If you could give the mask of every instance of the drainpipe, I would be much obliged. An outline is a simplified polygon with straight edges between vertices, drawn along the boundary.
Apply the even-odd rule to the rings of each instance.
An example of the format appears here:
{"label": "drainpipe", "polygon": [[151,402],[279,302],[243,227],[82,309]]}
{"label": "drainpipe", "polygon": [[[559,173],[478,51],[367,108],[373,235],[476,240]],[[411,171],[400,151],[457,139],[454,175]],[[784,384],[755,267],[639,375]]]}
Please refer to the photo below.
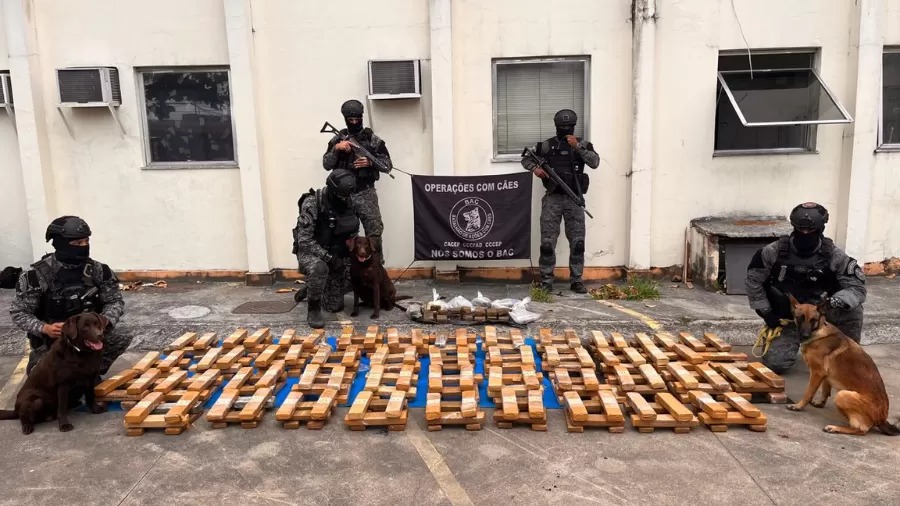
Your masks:
{"label": "drainpipe", "polygon": [[632,161],[630,174],[630,219],[628,265],[629,270],[647,270],[651,267],[652,187],[654,107],[655,61],[655,37],[657,10],[656,0],[633,0],[633,79],[632,86],[633,108]]}

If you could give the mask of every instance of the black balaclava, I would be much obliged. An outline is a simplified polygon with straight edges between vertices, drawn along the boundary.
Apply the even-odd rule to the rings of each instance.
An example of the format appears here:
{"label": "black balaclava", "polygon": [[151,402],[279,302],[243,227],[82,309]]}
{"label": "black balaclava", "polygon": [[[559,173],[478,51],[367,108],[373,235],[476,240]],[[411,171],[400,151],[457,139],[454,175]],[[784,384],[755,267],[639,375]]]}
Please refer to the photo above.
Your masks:
{"label": "black balaclava", "polygon": [[792,244],[798,255],[806,257],[815,254],[821,244],[821,240],[824,235],[818,231],[807,233],[800,233],[799,231],[795,230],[791,235]]}
{"label": "black balaclava", "polygon": [[556,129],[556,136],[559,141],[564,141],[567,135],[574,135],[575,127],[577,120],[577,116],[575,112],[569,109],[564,109],[557,112],[554,116],[554,122]]}
{"label": "black balaclava", "polygon": [[81,265],[89,259],[90,253],[90,246],[76,246],[71,244],[72,241],[89,238],[91,234],[91,230],[86,222],[77,216],[63,216],[56,219],[49,225],[45,235],[46,240],[52,240],[52,244],[55,250],[55,257],[61,262],[68,264]]}
{"label": "black balaclava", "polygon": [[[816,253],[821,245],[824,234],[825,226],[829,218],[828,210],[823,206],[814,202],[806,202],[795,207],[790,214],[790,221],[795,230],[791,235],[791,244],[799,256],[810,256]],[[808,232],[802,233],[801,229]]]}
{"label": "black balaclava", "polygon": [[[348,132],[352,135],[358,135],[363,129],[362,118],[364,110],[362,103],[356,100],[347,100],[341,107],[341,113],[344,117]],[[354,124],[349,121],[350,118],[359,118],[358,122]]]}

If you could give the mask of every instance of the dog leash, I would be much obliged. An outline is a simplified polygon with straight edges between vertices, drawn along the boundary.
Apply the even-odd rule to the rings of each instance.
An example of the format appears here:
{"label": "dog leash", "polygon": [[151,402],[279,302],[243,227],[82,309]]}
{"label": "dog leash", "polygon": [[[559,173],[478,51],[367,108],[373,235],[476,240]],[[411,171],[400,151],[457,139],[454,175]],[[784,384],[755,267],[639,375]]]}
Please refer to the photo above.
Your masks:
{"label": "dog leash", "polygon": [[[751,352],[756,358],[761,358],[768,353],[771,342],[780,336],[784,326],[789,324],[792,322],[787,319],[781,319],[778,326],[774,328],[770,328],[765,325],[759,331],[756,341],[751,350]],[[757,354],[759,349],[762,349],[762,353]]]}

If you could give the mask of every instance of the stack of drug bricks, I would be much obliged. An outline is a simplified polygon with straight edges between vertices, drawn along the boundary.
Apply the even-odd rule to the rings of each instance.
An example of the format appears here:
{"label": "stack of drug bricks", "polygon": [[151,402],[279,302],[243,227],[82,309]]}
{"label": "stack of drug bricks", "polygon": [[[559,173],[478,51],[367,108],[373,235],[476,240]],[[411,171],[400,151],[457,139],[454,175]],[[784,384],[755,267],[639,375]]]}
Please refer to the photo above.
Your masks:
{"label": "stack of drug bricks", "polygon": [[161,429],[167,434],[173,435],[180,434],[202,415],[203,404],[210,398],[212,392],[222,380],[217,371],[201,375],[192,374],[189,370],[192,361],[217,341],[214,333],[202,334],[186,333],[164,348],[165,356],[159,352],[148,353],[132,367],[107,379],[95,387],[96,400],[106,402],[119,402],[126,411],[124,422],[127,436],[138,436],[144,434],[147,429]]}
{"label": "stack of drug bricks", "polygon": [[525,344],[524,338],[518,329],[512,329],[507,332],[498,332],[494,326],[486,326],[484,332],[484,345],[487,349],[485,366],[488,377],[488,394],[497,405],[493,415],[498,428],[512,428],[515,423],[529,425],[532,430],[547,431],[547,419],[543,399],[543,387],[531,346]]}
{"label": "stack of drug bricks", "polygon": [[352,430],[364,430],[368,427],[385,426],[391,431],[404,431],[408,420],[408,400],[416,397],[416,386],[420,366],[415,346],[406,346],[392,352],[387,345],[381,344],[370,358],[369,370],[363,391],[358,394],[344,420],[346,425]]}
{"label": "stack of drug bricks", "polygon": [[601,385],[597,377],[595,363],[574,330],[566,329],[563,336],[555,335],[550,329],[542,328],[539,332],[539,340],[536,346],[542,355],[542,369],[547,372],[560,403],[564,406],[568,432],[583,432],[586,427],[606,427],[609,432],[616,433],[624,432],[625,419],[616,397],[609,385]]}
{"label": "stack of drug bricks", "polygon": [[422,321],[433,323],[447,323],[453,320],[478,323],[508,323],[510,319],[509,315],[510,309],[506,308],[463,307],[461,308],[438,308],[436,305],[430,308],[427,304],[423,312]]}
{"label": "stack of drug bricks", "polygon": [[357,346],[363,353],[368,354],[375,352],[377,347],[384,341],[384,335],[379,331],[379,327],[375,325],[368,326],[364,334],[358,333],[352,325],[344,325],[337,342],[337,349],[340,351],[345,351],[352,345]]}
{"label": "stack of drug bricks", "polygon": [[[266,410],[274,407],[274,394],[286,382],[287,372],[285,360],[272,359],[268,367],[256,367],[254,361],[272,345],[272,337],[268,328],[263,328],[249,335],[247,329],[238,329],[222,342],[222,350],[217,353],[211,349],[198,365],[198,371],[206,367],[222,370],[227,380],[220,395],[208,412],[206,418],[213,428],[224,428],[231,424],[240,424],[242,428],[256,428],[262,419]],[[282,337],[286,344],[293,341],[294,332],[290,331],[285,333]]]}
{"label": "stack of drug bricks", "polygon": [[[733,352],[730,346],[712,333],[705,333],[701,339],[683,331],[676,337],[666,332],[658,332],[652,335],[636,333],[633,347],[621,334],[613,333],[608,337],[595,330],[591,339],[591,350],[602,364],[606,381],[612,385],[621,402],[623,395],[632,415],[633,424],[647,433],[654,427],[672,427],[678,432],[687,432],[699,422],[713,430],[721,431],[730,425],[745,425],[757,431],[765,431],[766,417],[748,401],[785,402],[784,380],[760,363],[746,363],[746,354]],[[698,417],[691,419],[683,408],[694,407]],[[659,415],[669,415],[661,419]]]}
{"label": "stack of drug bricks", "polygon": [[333,351],[329,345],[321,344],[316,349],[298,382],[292,388],[285,400],[276,412],[276,420],[280,422],[285,429],[297,429],[304,422],[309,430],[321,429],[332,413],[335,405],[347,403],[350,389],[360,365],[361,355],[360,345],[350,344],[342,351]]}
{"label": "stack of drug bricks", "polygon": [[486,413],[478,408],[479,401],[478,386],[484,378],[474,373],[476,345],[474,336],[470,335],[467,329],[457,329],[452,339],[448,339],[444,346],[431,345],[429,349],[430,363],[428,377],[428,390],[425,416],[429,431],[439,431],[446,425],[464,425],[467,430],[481,430]]}
{"label": "stack of drug bricks", "polygon": [[[659,372],[659,366],[668,364],[669,358],[654,346],[646,353],[630,345],[620,333],[613,333],[608,337],[598,331],[593,331],[591,337],[591,349],[602,364],[604,376],[608,384],[612,385],[618,400],[624,398],[626,410],[630,415],[631,424],[640,432],[653,432],[658,428],[672,428],[675,433],[687,433],[700,424],[697,417],[680,401],[667,391],[667,387]],[[638,335],[638,342],[643,342],[644,335]]]}

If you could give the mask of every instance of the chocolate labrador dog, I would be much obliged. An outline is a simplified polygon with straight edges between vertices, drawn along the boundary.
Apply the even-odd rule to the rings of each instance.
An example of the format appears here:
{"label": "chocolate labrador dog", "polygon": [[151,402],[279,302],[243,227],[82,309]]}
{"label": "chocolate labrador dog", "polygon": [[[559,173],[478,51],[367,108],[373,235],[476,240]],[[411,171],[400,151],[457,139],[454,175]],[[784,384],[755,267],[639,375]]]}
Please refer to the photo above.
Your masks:
{"label": "chocolate labrador dog", "polygon": [[394,286],[381,262],[381,257],[375,250],[374,240],[367,237],[355,237],[348,240],[348,246],[350,250],[350,269],[351,279],[354,295],[354,303],[351,316],[358,316],[360,301],[366,305],[370,305],[375,309],[370,318],[379,318],[381,308],[388,311],[394,308],[396,301],[405,299],[410,297],[406,296],[398,297]]}
{"label": "chocolate labrador dog", "polygon": [[20,419],[23,434],[31,434],[34,429],[34,424],[58,418],[59,430],[65,432],[72,430],[73,426],[68,420],[68,411],[84,396],[87,404],[94,414],[105,412],[105,407],[96,403],[93,390],[94,382],[100,373],[104,331],[108,320],[95,313],[83,313],[71,317],[64,323],[61,337],[55,340],[47,353],[32,370],[16,397],[15,410],[0,410],[0,420]]}

